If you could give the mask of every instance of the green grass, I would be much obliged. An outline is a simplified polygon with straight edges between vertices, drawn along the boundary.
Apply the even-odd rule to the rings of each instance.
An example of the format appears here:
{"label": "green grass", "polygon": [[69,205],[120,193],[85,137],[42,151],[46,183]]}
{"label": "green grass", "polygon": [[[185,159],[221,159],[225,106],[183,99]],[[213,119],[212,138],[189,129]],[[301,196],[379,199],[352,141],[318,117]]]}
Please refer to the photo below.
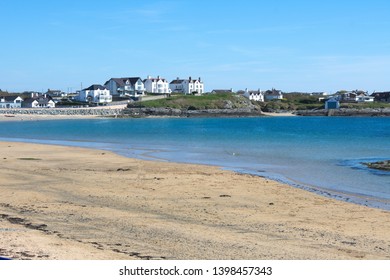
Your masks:
{"label": "green grass", "polygon": [[209,109],[220,109],[224,108],[228,104],[232,104],[233,108],[238,108],[245,107],[245,102],[242,98],[232,94],[226,93],[220,94],[209,94],[200,96],[190,95],[180,95],[162,99],[145,101],[137,102],[130,105],[130,107],[165,108],[186,109],[192,110]]}
{"label": "green grass", "polygon": [[263,111],[267,112],[268,111],[273,111],[284,110],[288,111],[301,110],[324,109],[324,102],[319,101],[317,97],[305,95],[293,94],[284,95],[284,99],[280,100],[275,100],[261,103],[261,107]]}

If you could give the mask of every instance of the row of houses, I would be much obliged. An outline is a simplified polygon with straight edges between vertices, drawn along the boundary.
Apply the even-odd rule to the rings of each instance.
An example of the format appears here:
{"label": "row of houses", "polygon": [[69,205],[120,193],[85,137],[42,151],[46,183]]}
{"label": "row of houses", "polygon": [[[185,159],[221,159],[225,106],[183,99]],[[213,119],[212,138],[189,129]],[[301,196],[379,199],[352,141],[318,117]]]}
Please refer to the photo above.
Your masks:
{"label": "row of houses", "polygon": [[[187,94],[204,94],[204,84],[201,78],[194,79],[190,77],[186,79],[177,78],[169,83],[168,80],[159,76],[156,78],[149,76],[145,80],[138,77],[132,77],[112,78],[105,82],[104,85],[98,84],[94,84],[78,92],[74,99],[78,101],[99,104],[106,104],[112,102],[113,96],[133,98],[137,98],[143,96],[147,93],[158,94],[182,93]],[[46,94],[31,93],[31,98],[24,99],[20,97],[12,96],[1,97],[0,104],[0,108],[17,108],[24,107],[28,108],[45,107],[56,107],[52,97],[63,98],[66,94],[58,90],[48,90]]]}
{"label": "row of houses", "polygon": [[390,102],[390,92],[375,92],[370,95],[367,92],[356,90],[352,91],[349,91],[343,92],[336,94],[327,100],[325,102],[325,109],[336,109],[340,108],[340,102],[354,102],[358,103],[367,102],[375,102],[373,101],[382,102]]}
{"label": "row of houses", "polygon": [[146,92],[154,94],[165,94],[178,93],[191,94],[195,93],[200,94],[204,94],[204,85],[201,78],[193,79],[190,77],[187,79],[183,79],[177,78],[169,83],[166,79],[159,76],[156,78],[149,76],[143,80],[139,77],[132,77],[112,78],[105,82],[104,85],[96,84],[92,85],[89,87],[81,90],[75,99],[79,101],[91,102],[99,104],[103,104],[111,102],[113,96],[126,97],[132,97],[137,98],[145,95]]}
{"label": "row of houses", "polygon": [[335,98],[340,101],[343,102],[373,102],[375,99],[376,98],[368,93],[369,92],[358,90],[354,90],[352,91],[348,91],[339,93],[335,95]]}
{"label": "row of houses", "polygon": [[53,108],[55,107],[55,103],[52,98],[52,97],[46,94],[42,94],[34,93],[28,98],[23,98],[19,96],[4,96],[0,97],[0,108]]}

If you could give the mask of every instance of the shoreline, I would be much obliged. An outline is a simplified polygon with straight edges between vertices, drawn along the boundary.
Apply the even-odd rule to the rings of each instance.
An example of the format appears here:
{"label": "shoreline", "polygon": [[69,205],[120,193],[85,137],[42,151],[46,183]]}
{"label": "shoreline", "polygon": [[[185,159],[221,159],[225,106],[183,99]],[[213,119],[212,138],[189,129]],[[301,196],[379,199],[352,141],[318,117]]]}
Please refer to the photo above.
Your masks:
{"label": "shoreline", "polygon": [[222,170],[218,167],[147,161],[128,158],[106,151],[81,148],[12,142],[0,142],[0,149],[4,166],[0,171],[0,176],[4,179],[0,186],[0,256],[20,259],[390,259],[390,212],[347,203],[324,197],[264,178]]}
{"label": "shoreline", "polygon": [[333,190],[315,185],[311,184],[305,184],[295,180],[289,179],[280,174],[268,174],[267,172],[263,171],[259,173],[251,169],[236,168],[229,166],[225,166],[221,163],[209,162],[195,163],[195,162],[161,158],[159,157],[148,155],[149,151],[146,149],[136,149],[132,148],[132,154],[125,153],[120,149],[102,147],[98,145],[93,147],[86,145],[75,144],[73,141],[47,140],[39,140],[23,139],[15,140],[4,138],[2,141],[6,142],[11,141],[18,143],[45,145],[63,146],[64,147],[99,150],[111,152],[117,155],[132,159],[144,161],[161,162],[180,164],[198,165],[201,166],[217,167],[224,170],[242,175],[249,175],[273,181],[298,189],[328,198],[353,204],[386,211],[390,211],[390,205],[387,199],[370,196],[365,196],[359,193],[345,192],[338,190]]}
{"label": "shoreline", "polygon": [[[261,177],[288,185],[295,188],[303,190],[329,198],[354,204],[390,211],[390,205],[388,200],[373,196],[367,195],[365,196],[359,193],[338,191],[330,189],[313,184],[307,184],[303,183],[298,180],[289,179],[283,175],[262,173],[266,171],[262,171],[260,174],[252,169],[233,168],[228,165],[226,166],[220,163],[204,161],[203,162],[193,163],[189,161],[183,161],[172,159],[172,161],[163,158],[143,156],[143,153],[149,150],[140,148],[134,150],[131,154],[125,153],[120,149],[111,147],[109,148],[97,145],[94,145],[93,149],[104,149],[108,151],[112,151],[116,154],[134,159],[170,162],[189,164],[200,164],[208,166],[215,166],[220,165],[221,168],[242,174],[249,174]],[[25,119],[23,115],[15,115],[15,117],[7,117],[0,115],[0,121],[31,121],[50,120],[85,119],[113,119],[107,117],[92,115],[80,116],[82,115],[31,115],[31,119]],[[47,145],[54,145],[70,147],[88,148],[89,145],[81,145],[77,142],[57,140],[22,139],[14,140],[11,138],[4,138],[0,141],[15,141],[21,143],[33,143]],[[288,117],[297,116],[287,113],[274,113],[269,116],[282,117]],[[167,118],[167,116],[162,116],[158,117],[146,117],[149,118]]]}
{"label": "shoreline", "polygon": [[323,109],[317,110],[305,110],[274,112],[265,112],[251,108],[227,109],[214,109],[194,110],[167,108],[127,108],[122,105],[111,106],[84,108],[22,108],[0,109],[0,121],[9,121],[16,120],[20,121],[33,120],[77,119],[84,118],[156,118],[160,117],[183,118],[216,117],[294,117],[299,116],[303,117],[307,116],[338,117],[386,117],[390,116],[390,108],[382,108],[374,109],[370,108],[354,109],[335,109],[327,110]]}

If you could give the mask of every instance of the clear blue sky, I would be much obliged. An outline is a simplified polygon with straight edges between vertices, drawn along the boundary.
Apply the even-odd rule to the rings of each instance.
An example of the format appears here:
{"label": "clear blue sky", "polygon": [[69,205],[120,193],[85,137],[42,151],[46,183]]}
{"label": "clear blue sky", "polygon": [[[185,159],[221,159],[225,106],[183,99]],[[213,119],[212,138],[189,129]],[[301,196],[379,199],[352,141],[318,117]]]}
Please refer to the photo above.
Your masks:
{"label": "clear blue sky", "polygon": [[0,28],[1,32],[0,71],[0,89],[12,91],[59,89],[65,91],[78,89],[96,83],[102,84],[111,77],[139,76],[144,78],[148,75],[166,77],[169,81],[176,78],[202,77],[207,91],[216,88],[251,89],[268,89],[273,87],[285,91],[324,91],[333,92],[341,89],[390,90],[390,0],[353,1],[332,0],[322,1],[243,0],[239,1],[202,0],[192,1],[177,0],[157,1],[153,0],[69,1],[40,1],[0,0]]}

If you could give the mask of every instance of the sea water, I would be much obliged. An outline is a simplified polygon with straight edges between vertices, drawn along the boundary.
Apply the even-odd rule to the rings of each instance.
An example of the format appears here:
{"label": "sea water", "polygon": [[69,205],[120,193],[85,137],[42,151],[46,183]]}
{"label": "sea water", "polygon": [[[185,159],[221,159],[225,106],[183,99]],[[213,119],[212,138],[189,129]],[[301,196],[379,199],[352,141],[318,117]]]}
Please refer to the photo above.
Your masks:
{"label": "sea water", "polygon": [[361,162],[371,162],[390,158],[390,118],[342,117],[259,117],[255,118],[189,118],[119,119],[63,120],[48,121],[0,122],[0,140],[17,141],[78,146],[110,150],[125,156],[151,160],[155,160],[217,165],[230,170],[262,176],[287,183],[294,186],[335,198],[384,209],[390,210],[390,172],[369,169]]}

